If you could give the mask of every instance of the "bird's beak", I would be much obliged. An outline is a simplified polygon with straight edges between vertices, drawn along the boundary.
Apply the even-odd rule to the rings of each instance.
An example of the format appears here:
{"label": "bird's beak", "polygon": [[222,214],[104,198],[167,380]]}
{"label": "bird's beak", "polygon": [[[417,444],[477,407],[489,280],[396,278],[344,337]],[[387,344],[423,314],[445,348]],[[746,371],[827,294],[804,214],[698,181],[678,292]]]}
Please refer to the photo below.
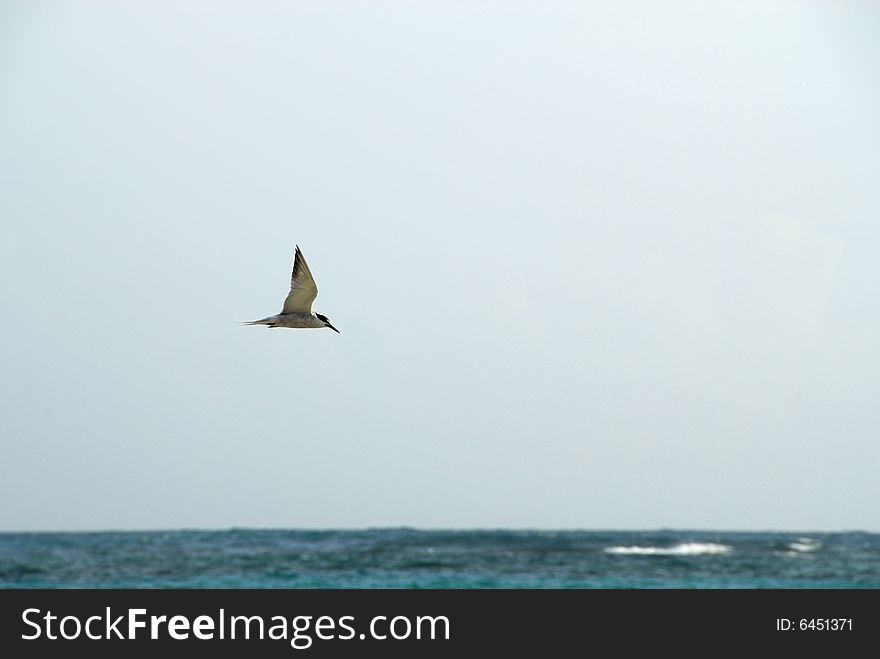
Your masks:
{"label": "bird's beak", "polygon": [[329,323],[325,323],[327,327],[338,333],[342,333],[332,325]]}

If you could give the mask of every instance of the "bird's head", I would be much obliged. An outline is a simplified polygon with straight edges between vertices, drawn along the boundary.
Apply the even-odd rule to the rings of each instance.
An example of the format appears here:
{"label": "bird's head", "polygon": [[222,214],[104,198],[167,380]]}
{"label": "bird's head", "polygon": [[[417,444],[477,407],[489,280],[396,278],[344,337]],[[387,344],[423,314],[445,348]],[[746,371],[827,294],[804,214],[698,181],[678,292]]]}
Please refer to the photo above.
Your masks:
{"label": "bird's head", "polygon": [[322,314],[316,313],[315,315],[320,321],[324,323],[325,327],[327,327],[338,333],[342,333],[337,329],[330,323],[328,318]]}

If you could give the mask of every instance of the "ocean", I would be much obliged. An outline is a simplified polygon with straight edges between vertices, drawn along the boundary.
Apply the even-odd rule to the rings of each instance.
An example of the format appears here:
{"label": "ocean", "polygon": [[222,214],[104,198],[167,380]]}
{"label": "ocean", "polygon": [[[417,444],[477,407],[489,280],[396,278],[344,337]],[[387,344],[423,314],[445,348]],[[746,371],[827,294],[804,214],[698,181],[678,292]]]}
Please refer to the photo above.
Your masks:
{"label": "ocean", "polygon": [[615,588],[687,588],[880,588],[880,534],[857,532],[833,533],[729,532],[660,530],[638,532],[632,531],[422,530],[396,528],[359,530],[260,530],[25,533],[0,533],[0,588]]}

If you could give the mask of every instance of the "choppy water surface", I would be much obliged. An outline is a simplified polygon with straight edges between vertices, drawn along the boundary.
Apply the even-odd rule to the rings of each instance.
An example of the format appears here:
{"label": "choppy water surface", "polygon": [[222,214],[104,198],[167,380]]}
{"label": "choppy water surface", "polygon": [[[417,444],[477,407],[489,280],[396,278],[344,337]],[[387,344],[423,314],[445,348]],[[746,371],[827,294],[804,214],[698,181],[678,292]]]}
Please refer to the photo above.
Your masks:
{"label": "choppy water surface", "polygon": [[423,531],[408,529],[381,529],[357,531],[243,530],[217,531],[176,531],[81,533],[0,533],[0,588],[53,587],[350,588],[880,588],[880,535],[865,533],[735,533],[662,530],[647,532],[569,531]]}

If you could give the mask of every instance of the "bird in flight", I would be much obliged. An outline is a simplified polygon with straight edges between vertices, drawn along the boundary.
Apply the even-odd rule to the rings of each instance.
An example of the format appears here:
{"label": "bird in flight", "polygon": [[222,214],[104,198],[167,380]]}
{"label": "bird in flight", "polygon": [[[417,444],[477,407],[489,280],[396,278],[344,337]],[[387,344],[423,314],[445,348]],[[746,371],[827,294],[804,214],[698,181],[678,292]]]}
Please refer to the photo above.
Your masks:
{"label": "bird in flight", "polygon": [[300,248],[296,245],[290,291],[285,300],[282,310],[279,314],[256,320],[243,323],[249,325],[267,325],[271,328],[277,327],[298,328],[320,328],[327,327],[338,333],[340,332],[331,324],[326,316],[312,312],[312,305],[318,294],[318,289]]}

